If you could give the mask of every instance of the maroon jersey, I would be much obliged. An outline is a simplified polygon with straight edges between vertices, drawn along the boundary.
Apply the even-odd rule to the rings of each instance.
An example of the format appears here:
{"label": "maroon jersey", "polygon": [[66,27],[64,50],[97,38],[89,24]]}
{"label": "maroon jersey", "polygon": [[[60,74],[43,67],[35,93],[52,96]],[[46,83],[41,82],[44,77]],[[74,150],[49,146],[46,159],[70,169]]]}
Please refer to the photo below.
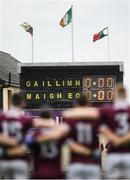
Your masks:
{"label": "maroon jersey", "polygon": [[[24,137],[27,132],[27,131],[31,126],[32,128],[32,122],[33,122],[32,118],[28,118],[24,116],[20,116],[16,118],[16,117],[6,115],[8,114],[1,113],[0,116],[0,133],[4,134],[3,135],[11,137],[16,139],[19,143],[23,143]],[[7,157],[3,157],[3,159],[12,159],[8,157]],[[20,158],[21,160],[21,157],[15,157],[15,159],[19,159]],[[5,147],[8,148],[10,147]]]}
{"label": "maroon jersey", "polygon": [[[78,143],[83,145],[89,148],[93,151],[97,149],[98,145],[98,133],[99,121],[89,120],[85,120],[81,119],[77,120],[71,119],[65,119],[64,121],[66,122],[69,127],[69,138],[70,138]],[[99,163],[99,159],[97,159],[93,157],[82,155],[72,152],[71,157],[71,162],[73,162],[88,163],[86,164],[92,163],[96,164]]]}
{"label": "maroon jersey", "polygon": [[[123,101],[121,102],[117,102],[112,105],[106,106],[103,107],[99,109],[101,116],[101,123],[104,125],[108,126],[112,131],[114,133],[120,136],[123,136],[127,134],[130,130],[130,107],[127,102]],[[109,149],[109,152],[118,153],[118,152],[122,153],[126,152],[130,152],[130,143],[126,143],[121,146],[115,147],[111,145]]]}
{"label": "maroon jersey", "polygon": [[[38,144],[33,147],[32,148],[33,157],[34,163],[34,170],[35,170],[33,178],[38,179],[36,178],[49,179],[61,179],[61,166],[60,162],[61,156],[61,147],[64,141],[63,139],[55,141],[53,140],[52,140]],[[40,129],[37,129],[35,133],[33,133],[34,137],[35,137],[38,135],[47,135],[51,130],[51,128],[44,128]]]}

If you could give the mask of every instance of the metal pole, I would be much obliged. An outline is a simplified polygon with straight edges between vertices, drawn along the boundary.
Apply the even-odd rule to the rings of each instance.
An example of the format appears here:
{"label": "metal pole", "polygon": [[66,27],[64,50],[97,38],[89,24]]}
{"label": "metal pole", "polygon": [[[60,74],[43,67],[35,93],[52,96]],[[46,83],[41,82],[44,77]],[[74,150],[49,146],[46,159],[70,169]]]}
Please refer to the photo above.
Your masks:
{"label": "metal pole", "polygon": [[71,38],[72,42],[72,62],[74,62],[74,47],[73,34],[73,4],[71,7],[72,13],[72,17],[71,30],[71,37],[72,39]]}
{"label": "metal pole", "polygon": [[109,42],[109,27],[107,28],[108,32],[108,61],[110,61],[110,55]]}
{"label": "metal pole", "polygon": [[32,64],[34,61],[34,49],[33,38],[33,34],[32,36]]}

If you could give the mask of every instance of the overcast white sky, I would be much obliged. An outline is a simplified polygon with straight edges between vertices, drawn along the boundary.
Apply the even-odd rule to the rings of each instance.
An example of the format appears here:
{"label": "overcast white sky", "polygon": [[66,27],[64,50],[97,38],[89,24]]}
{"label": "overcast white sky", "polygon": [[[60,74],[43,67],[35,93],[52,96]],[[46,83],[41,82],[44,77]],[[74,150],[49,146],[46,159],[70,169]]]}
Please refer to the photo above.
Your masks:
{"label": "overcast white sky", "polygon": [[29,23],[33,26],[34,32],[34,62],[55,62],[59,61],[63,62],[67,61],[71,61],[71,24],[70,24],[64,28],[60,27],[59,22],[62,17],[71,6],[73,3],[73,19],[74,41],[74,53],[75,61],[108,61],[108,38],[106,37],[94,43],[92,42],[92,38],[93,34],[98,32],[105,27],[109,26],[110,57],[110,61],[123,61],[125,66],[125,85],[130,89],[130,29],[130,0],[89,0],[81,0],[77,1],[63,0],[55,1],[57,0],[43,0],[39,1],[23,0],[24,1],[16,0],[15,1],[9,0],[0,0],[0,26],[1,24],[0,33],[0,50],[9,53],[16,58],[22,62],[31,62],[31,38],[30,34],[25,32],[20,25],[22,23],[25,21]]}

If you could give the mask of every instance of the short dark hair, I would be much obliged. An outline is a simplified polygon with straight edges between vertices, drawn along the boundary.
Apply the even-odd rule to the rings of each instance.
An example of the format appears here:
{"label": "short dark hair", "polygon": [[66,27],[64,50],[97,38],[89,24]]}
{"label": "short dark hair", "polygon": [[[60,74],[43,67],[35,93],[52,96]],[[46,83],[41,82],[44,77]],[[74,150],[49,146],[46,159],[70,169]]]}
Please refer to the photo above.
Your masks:
{"label": "short dark hair", "polygon": [[20,106],[23,100],[23,98],[19,93],[15,93],[14,95],[13,93],[12,100],[12,104],[15,106]]}
{"label": "short dark hair", "polygon": [[45,110],[44,110],[40,112],[39,116],[42,118],[46,118],[50,119],[51,117],[51,115],[49,111]]}
{"label": "short dark hair", "polygon": [[83,96],[82,94],[78,100],[77,98],[77,105],[81,106],[85,106],[88,105],[88,101],[86,95],[84,93]]}

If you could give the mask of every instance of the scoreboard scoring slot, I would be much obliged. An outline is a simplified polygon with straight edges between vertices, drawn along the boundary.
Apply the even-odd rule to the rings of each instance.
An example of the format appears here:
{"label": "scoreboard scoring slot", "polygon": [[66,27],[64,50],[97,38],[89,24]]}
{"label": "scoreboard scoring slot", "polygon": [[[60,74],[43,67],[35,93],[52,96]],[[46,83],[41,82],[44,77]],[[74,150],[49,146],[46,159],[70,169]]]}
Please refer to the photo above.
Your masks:
{"label": "scoreboard scoring slot", "polygon": [[101,101],[105,102],[109,102],[113,101],[114,97],[114,91],[116,83],[116,76],[114,75],[87,75],[83,77],[83,93],[87,95],[88,100],[90,100],[92,102],[101,102]]}

